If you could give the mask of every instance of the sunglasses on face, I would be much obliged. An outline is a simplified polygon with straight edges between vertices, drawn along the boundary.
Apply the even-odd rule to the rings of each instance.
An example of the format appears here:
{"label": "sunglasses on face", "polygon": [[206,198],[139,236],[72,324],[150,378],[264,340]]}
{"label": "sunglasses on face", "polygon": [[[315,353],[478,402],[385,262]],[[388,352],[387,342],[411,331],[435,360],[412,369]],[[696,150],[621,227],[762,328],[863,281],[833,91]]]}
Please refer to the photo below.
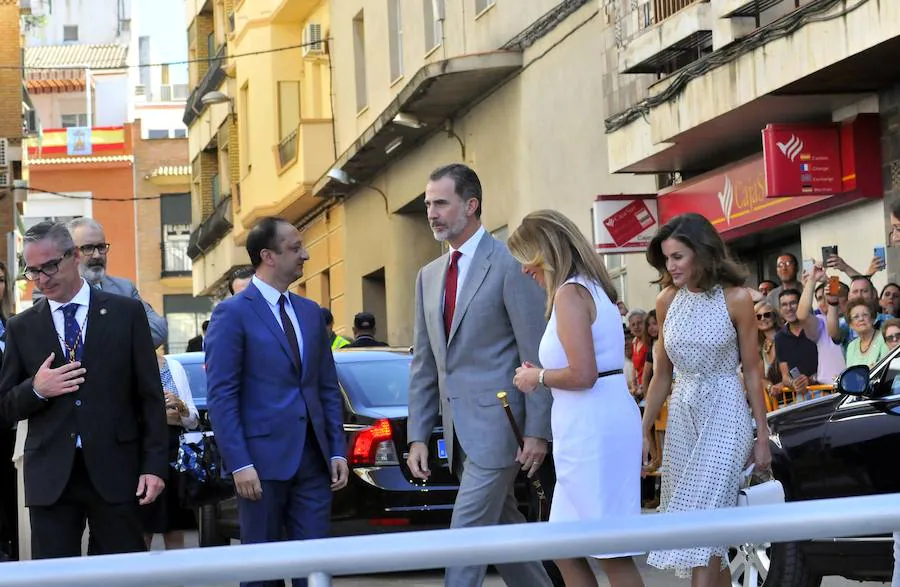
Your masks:
{"label": "sunglasses on face", "polygon": [[755,315],[758,320],[762,320],[773,319],[774,317],[774,312],[765,312],[761,313]]}
{"label": "sunglasses on face", "polygon": [[885,340],[888,342],[892,343],[896,342],[900,342],[900,333],[897,333],[885,336]]}

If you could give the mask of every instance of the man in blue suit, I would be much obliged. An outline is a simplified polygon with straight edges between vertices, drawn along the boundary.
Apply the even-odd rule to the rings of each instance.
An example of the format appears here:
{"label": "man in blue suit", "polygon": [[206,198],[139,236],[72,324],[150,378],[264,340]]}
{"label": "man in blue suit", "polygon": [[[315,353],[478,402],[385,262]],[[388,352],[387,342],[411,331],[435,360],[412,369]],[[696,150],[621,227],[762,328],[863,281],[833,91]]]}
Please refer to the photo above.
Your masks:
{"label": "man in blue suit", "polygon": [[[228,469],[233,473],[238,499],[241,542],[245,544],[326,537],[330,527],[331,493],[347,485],[348,475],[341,400],[335,367],[322,314],[317,304],[287,291],[289,286],[302,276],[304,262],[309,258],[298,230],[282,218],[265,217],[248,233],[246,248],[256,273],[247,289],[217,305],[211,318],[206,341],[206,365],[208,381],[208,409],[214,432]],[[283,584],[280,580],[244,582],[241,587],[270,587]],[[305,579],[293,579],[293,587],[306,585]]]}

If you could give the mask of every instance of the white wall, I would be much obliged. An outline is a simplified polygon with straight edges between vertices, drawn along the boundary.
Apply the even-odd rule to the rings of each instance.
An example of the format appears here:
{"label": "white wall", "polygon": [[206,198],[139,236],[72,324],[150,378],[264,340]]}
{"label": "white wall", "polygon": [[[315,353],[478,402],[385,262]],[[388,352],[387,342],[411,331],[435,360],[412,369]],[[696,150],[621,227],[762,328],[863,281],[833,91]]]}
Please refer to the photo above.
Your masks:
{"label": "white wall", "polygon": [[132,95],[129,85],[129,78],[126,72],[122,74],[95,76],[94,118],[93,126],[119,126],[128,121],[128,102]]}
{"label": "white wall", "polygon": [[[803,258],[821,259],[821,246],[837,245],[839,254],[849,265],[862,273],[866,272],[873,256],[873,247],[885,245],[886,233],[884,222],[884,201],[880,199],[864,202],[810,219],[801,223],[801,242]],[[888,282],[884,271],[875,274],[872,281],[879,290]],[[841,279],[847,283],[849,278],[842,274]]]}
{"label": "white wall", "polygon": [[[183,104],[176,107],[166,106],[139,104],[136,107],[136,113],[135,118],[141,120],[142,139],[148,139],[148,130],[177,129],[187,129],[182,120],[184,113]],[[174,137],[170,132],[170,137]]]}
{"label": "white wall", "polygon": [[[52,4],[45,1],[34,10],[34,14],[47,16],[46,26],[34,28],[26,38],[26,46],[64,45],[64,25],[78,25],[78,44],[127,44],[130,37],[128,31],[117,36],[117,29],[119,25],[117,8],[119,0],[53,0],[51,11],[47,8]],[[130,17],[132,0],[124,0],[126,17]],[[151,0],[138,0],[149,4]],[[183,26],[180,30],[185,31]]]}

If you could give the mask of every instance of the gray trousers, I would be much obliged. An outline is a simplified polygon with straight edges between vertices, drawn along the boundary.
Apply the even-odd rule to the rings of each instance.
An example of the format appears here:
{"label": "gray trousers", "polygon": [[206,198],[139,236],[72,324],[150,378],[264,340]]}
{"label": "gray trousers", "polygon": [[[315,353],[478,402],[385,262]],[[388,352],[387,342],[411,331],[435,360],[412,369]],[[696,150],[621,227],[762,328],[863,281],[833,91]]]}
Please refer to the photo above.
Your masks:
{"label": "gray trousers", "polygon": [[[518,509],[514,491],[514,481],[521,466],[515,465],[502,469],[483,469],[464,457],[459,451],[459,460],[464,460],[459,491],[453,510],[451,524],[453,528],[525,523],[525,518]],[[551,587],[552,583],[541,562],[533,562],[495,565],[507,587]],[[445,587],[481,587],[488,567],[482,566],[452,567],[445,570]]]}

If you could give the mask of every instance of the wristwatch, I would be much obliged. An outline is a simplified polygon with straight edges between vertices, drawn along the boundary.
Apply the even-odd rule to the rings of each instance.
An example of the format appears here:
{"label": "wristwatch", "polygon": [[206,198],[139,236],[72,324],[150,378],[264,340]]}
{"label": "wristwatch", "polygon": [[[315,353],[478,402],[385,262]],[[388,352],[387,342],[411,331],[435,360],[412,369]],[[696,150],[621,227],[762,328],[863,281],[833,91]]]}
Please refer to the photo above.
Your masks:
{"label": "wristwatch", "polygon": [[546,388],[546,386],[544,382],[544,377],[546,369],[541,369],[539,372],[538,381],[540,386]]}

